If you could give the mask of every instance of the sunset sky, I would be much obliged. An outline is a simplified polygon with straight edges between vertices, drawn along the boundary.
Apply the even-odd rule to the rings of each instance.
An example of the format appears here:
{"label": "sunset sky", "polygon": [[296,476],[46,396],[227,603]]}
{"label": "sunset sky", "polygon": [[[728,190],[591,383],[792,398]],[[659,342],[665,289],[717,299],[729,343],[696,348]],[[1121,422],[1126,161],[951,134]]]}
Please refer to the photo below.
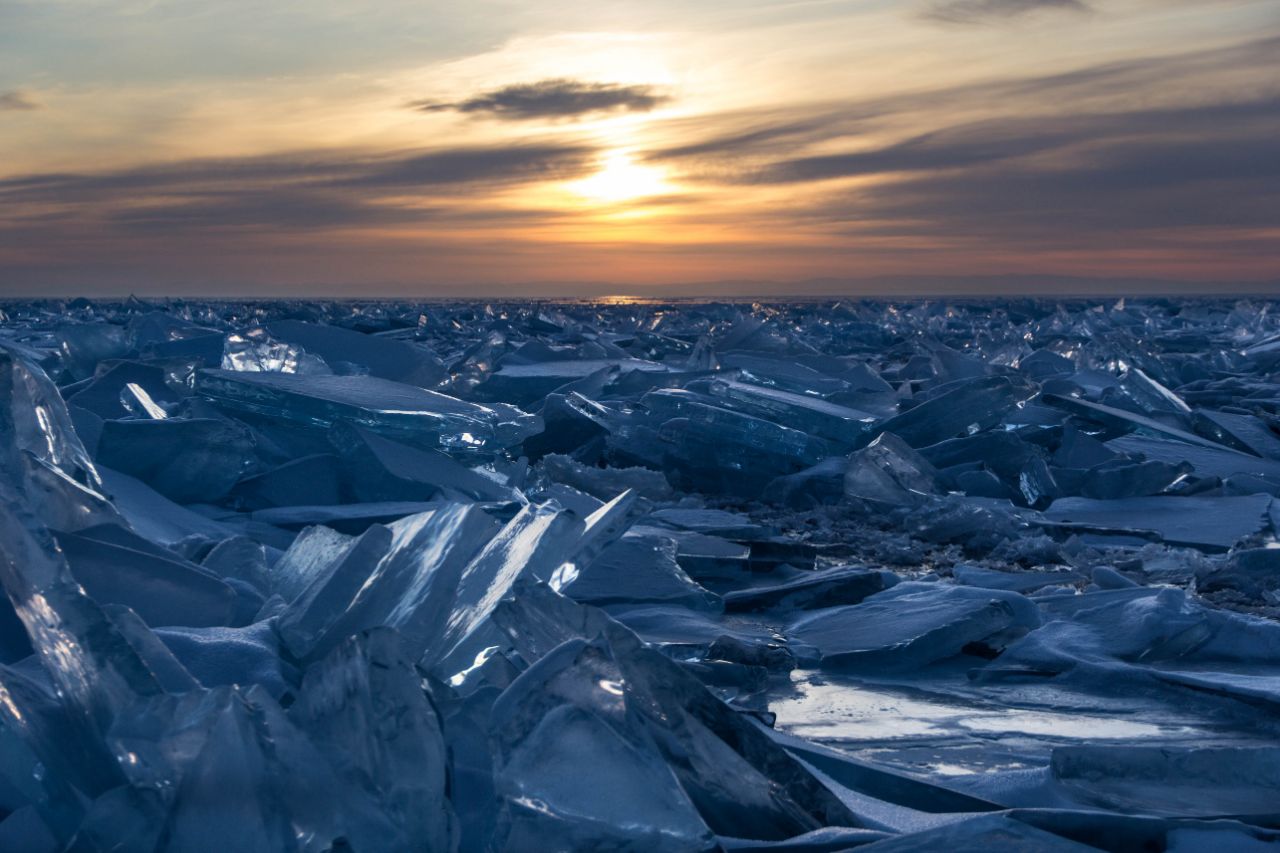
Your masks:
{"label": "sunset sky", "polygon": [[1221,281],[1280,280],[1280,2],[1276,0],[645,0],[410,2],[403,0],[0,0],[0,293],[315,294],[449,294],[506,287],[551,292],[566,284],[643,286],[720,281],[796,283],[807,280],[1024,274]]}

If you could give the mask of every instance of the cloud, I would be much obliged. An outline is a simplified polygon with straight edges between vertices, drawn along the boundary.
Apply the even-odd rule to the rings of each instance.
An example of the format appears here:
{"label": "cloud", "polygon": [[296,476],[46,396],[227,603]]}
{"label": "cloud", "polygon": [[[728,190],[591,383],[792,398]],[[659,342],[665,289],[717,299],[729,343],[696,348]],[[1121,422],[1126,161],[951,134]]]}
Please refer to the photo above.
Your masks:
{"label": "cloud", "polygon": [[[1030,168],[1043,161],[1044,169],[1056,170],[1098,157],[1098,153],[1137,147],[1150,152],[1150,163],[1136,157],[1131,164],[1135,177],[1168,186],[1196,178],[1200,164],[1158,170],[1159,153],[1185,145],[1218,145],[1227,153],[1235,142],[1280,132],[1280,97],[1239,102],[1107,113],[1071,113],[1054,117],[1014,117],[974,122],[940,129],[885,146],[854,152],[782,159],[741,175],[738,180],[763,183],[788,183],[904,173],[930,173],[964,169],[974,173],[983,167]],[[1242,162],[1252,168],[1255,160],[1249,158]],[[1122,176],[1110,175],[1107,180],[1116,181]]]}
{"label": "cloud", "polygon": [[405,152],[375,157],[362,152],[297,152],[290,155],[194,160],[101,173],[46,173],[0,179],[0,202],[72,204],[89,201],[127,200],[140,193],[192,197],[287,189],[338,189],[376,193],[418,188],[489,184],[515,184],[580,177],[590,172],[597,150],[581,144],[547,144],[539,145],[480,146]]}
{"label": "cloud", "polygon": [[[1177,123],[1196,115],[1206,122],[1235,120],[1244,112],[1257,119],[1266,118],[1265,101],[1280,94],[1280,88],[1241,70],[1261,68],[1280,50],[1280,38],[1271,36],[1221,47],[1100,64],[1048,75],[998,78],[886,96],[798,104],[782,109],[713,113],[659,124],[656,131],[676,141],[643,153],[645,160],[661,162],[690,176],[733,182],[761,180],[784,182],[838,176],[994,161],[1034,152],[1068,139],[1072,116],[1081,115],[1096,123],[1109,115],[1122,124],[1126,115]],[[904,126],[918,131],[905,140],[869,148],[865,140],[901,135]],[[990,115],[981,121],[948,126],[948,116]],[[1265,104],[1260,114],[1244,100],[1251,95]],[[832,153],[842,139],[854,153]],[[821,149],[821,156],[805,156],[810,147]],[[1180,105],[1187,103],[1197,107],[1190,114]]]}
{"label": "cloud", "polygon": [[587,114],[603,112],[647,112],[670,101],[670,96],[649,85],[630,85],[586,82],[567,79],[552,79],[533,83],[512,85],[489,91],[458,102],[442,102],[420,101],[410,104],[412,108],[426,112],[452,112],[486,114],[506,120],[523,120],[545,118],[573,118]]}
{"label": "cloud", "polygon": [[597,150],[579,143],[465,147],[406,152],[375,157],[359,152],[299,152],[291,155],[187,161],[100,173],[50,173],[0,178],[0,245],[6,233],[26,233],[39,222],[52,240],[61,226],[69,230],[126,231],[133,235],[230,231],[274,232],[364,228],[424,222],[466,223],[473,228],[536,216],[549,221],[556,214],[484,207],[487,189],[582,177],[594,168]]}
{"label": "cloud", "polygon": [[[1224,47],[1108,63],[1050,75],[996,79],[894,96],[797,105],[786,111],[728,114],[677,124],[679,142],[646,154],[712,195],[748,198],[757,185],[774,201],[766,208],[742,210],[735,225],[746,232],[768,230],[775,242],[797,233],[826,253],[905,253],[916,259],[953,254],[957,265],[979,258],[1034,258],[1023,268],[1096,264],[1169,269],[1191,262],[1252,270],[1278,260],[1274,236],[1280,228],[1280,162],[1272,154],[1280,129],[1280,88],[1255,72],[1280,46],[1280,39],[1268,37]],[[784,194],[771,188],[795,186]]]}
{"label": "cloud", "polygon": [[1073,133],[1051,130],[1040,132],[1035,130],[1019,132],[1009,128],[992,127],[987,123],[921,135],[896,144],[861,152],[796,158],[771,164],[753,176],[753,180],[764,183],[790,183],[890,173],[946,170],[1029,156],[1075,141],[1078,137]]}
{"label": "cloud", "polygon": [[27,111],[39,109],[41,105],[20,91],[12,90],[0,92],[0,111]]}
{"label": "cloud", "polygon": [[847,109],[818,112],[792,109],[781,111],[772,111],[766,116],[751,114],[744,116],[714,114],[694,120],[694,130],[707,125],[717,128],[730,127],[745,120],[746,124],[729,132],[649,151],[644,154],[645,159],[654,161],[673,160],[694,160],[728,155],[785,150],[831,134],[834,129],[847,128],[853,117]]}
{"label": "cloud", "polygon": [[824,234],[833,245],[907,244],[919,253],[1001,253],[1006,257],[1145,259],[1160,264],[1174,257],[1210,259],[1238,264],[1279,260],[1273,235],[1280,229],[1280,163],[1273,155],[1275,137],[1280,133],[1280,100],[1261,101],[1119,115],[1066,117],[1043,135],[1010,124],[999,147],[1006,155],[956,168],[943,149],[920,145],[873,155],[896,170],[913,157],[912,170],[880,174],[879,179],[852,186],[816,183],[787,211],[770,211],[771,224]]}
{"label": "cloud", "polygon": [[502,182],[509,183],[565,179],[582,175],[589,171],[596,151],[586,145],[491,146],[436,151],[399,158],[364,169],[338,183],[368,187],[383,187]]}
{"label": "cloud", "polygon": [[1039,11],[1064,11],[1080,13],[1090,12],[1093,8],[1081,0],[946,0],[930,7],[923,15],[928,18],[949,23],[967,24],[1018,17]]}

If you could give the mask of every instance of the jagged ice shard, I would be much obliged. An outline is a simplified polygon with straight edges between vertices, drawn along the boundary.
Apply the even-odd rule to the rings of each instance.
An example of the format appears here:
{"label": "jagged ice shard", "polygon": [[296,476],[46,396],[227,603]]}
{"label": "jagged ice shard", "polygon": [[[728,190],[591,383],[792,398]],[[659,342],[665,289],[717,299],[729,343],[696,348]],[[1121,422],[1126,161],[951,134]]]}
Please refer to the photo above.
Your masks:
{"label": "jagged ice shard", "polygon": [[1267,301],[788,303],[108,303],[8,302],[0,327],[0,850],[123,851],[537,851],[1260,850],[1280,847],[1280,313]]}

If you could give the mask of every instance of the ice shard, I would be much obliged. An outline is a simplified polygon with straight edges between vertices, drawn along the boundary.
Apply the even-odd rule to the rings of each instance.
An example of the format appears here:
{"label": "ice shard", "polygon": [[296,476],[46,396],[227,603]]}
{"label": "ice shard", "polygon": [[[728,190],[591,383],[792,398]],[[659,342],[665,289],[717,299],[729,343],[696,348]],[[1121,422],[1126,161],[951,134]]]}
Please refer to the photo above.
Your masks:
{"label": "ice shard", "polygon": [[158,420],[105,420],[98,443],[96,460],[102,465],[141,480],[163,495],[179,503],[213,502],[225,496],[241,477],[251,472],[257,462],[253,440],[245,428],[233,422],[201,418]]}
{"label": "ice shard", "polygon": [[795,393],[752,384],[732,381],[712,380],[707,385],[708,393],[722,402],[726,407],[769,419],[830,441],[837,447],[853,447],[876,420],[873,414],[832,403],[809,394]]}
{"label": "ice shard", "polygon": [[569,384],[584,379],[605,369],[663,374],[670,370],[662,365],[637,359],[624,360],[553,360],[521,364],[504,364],[487,378],[476,391],[488,399],[510,402],[522,406],[539,401],[549,393]]}
{"label": "ice shard", "polygon": [[357,499],[364,502],[425,500],[437,496],[475,500],[506,501],[517,500],[516,493],[493,479],[470,469],[438,450],[424,450],[392,441],[362,428],[343,425],[335,430],[331,438],[340,455],[342,469]]}
{"label": "ice shard", "polygon": [[623,493],[584,520],[553,503],[526,506],[462,569],[448,614],[423,659],[440,671],[451,674],[470,662],[485,647],[484,638],[488,617],[518,579],[537,579],[564,583],[578,573],[576,562],[590,560],[624,531],[620,526],[630,513],[635,499],[630,493]]}
{"label": "ice shard", "polygon": [[775,477],[795,472],[812,465],[833,452],[829,442],[796,429],[715,405],[715,398],[673,390],[653,392],[642,398],[665,449],[665,458],[675,473],[692,488],[714,492],[729,491],[755,496]]}
{"label": "ice shard", "polygon": [[207,369],[197,374],[196,391],[222,408],[243,417],[281,423],[297,428],[327,430],[339,422],[351,423],[412,446],[463,454],[494,453],[518,443],[541,429],[538,419],[507,405],[483,406],[410,385],[370,376],[300,376],[277,373],[244,373]]}
{"label": "ice shard", "polygon": [[677,546],[674,540],[660,536],[638,535],[625,537],[607,548],[596,558],[580,568],[576,577],[563,586],[562,591],[576,600],[599,606],[637,602],[678,604],[694,609],[716,610],[723,607],[719,597],[700,586],[685,574],[677,562]]}
{"label": "ice shard", "polygon": [[229,624],[235,595],[231,588],[208,572],[176,555],[143,551],[104,540],[99,530],[96,537],[79,534],[59,534],[56,539],[68,563],[72,575],[99,604],[113,603],[127,606],[153,627],[169,625],[207,626]]}
{"label": "ice shard", "polygon": [[904,670],[959,655],[967,646],[1018,625],[1035,628],[1040,618],[1017,594],[957,586],[903,584],[853,605],[816,611],[801,616],[789,625],[786,632],[794,639],[802,656],[810,656],[825,667]]}
{"label": "ice shard", "polygon": [[866,598],[884,590],[898,582],[898,577],[886,571],[876,571],[855,567],[838,567],[819,571],[798,573],[792,580],[774,585],[764,585],[733,591],[724,596],[725,610],[732,612],[746,612],[777,609],[785,610],[858,604]]}
{"label": "ice shard", "polygon": [[422,688],[421,679],[393,630],[380,628],[351,637],[308,671],[296,700],[289,710],[289,717],[306,733],[344,779],[365,791],[380,804],[403,833],[408,849],[445,850],[452,848],[455,830],[447,795],[447,756],[437,713]]}
{"label": "ice shard", "polygon": [[489,725],[496,736],[495,783],[502,810],[498,817],[497,846],[512,849],[548,846],[563,849],[580,849],[601,844],[616,850],[701,851],[712,846],[711,833],[644,727],[629,713],[625,696],[625,677],[607,647],[578,640],[559,645],[514,682],[497,702]]}
{"label": "ice shard", "polygon": [[886,432],[880,434],[869,446],[851,455],[844,477],[843,494],[850,499],[888,506],[917,506],[926,501],[928,496],[939,491],[936,471],[930,463],[894,434]]}
{"label": "ice shard", "polygon": [[409,342],[365,334],[353,330],[296,320],[281,319],[268,324],[268,330],[273,337],[299,346],[321,358],[329,365],[355,365],[372,376],[432,389],[444,376],[443,366],[430,352]]}
{"label": "ice shard", "polygon": [[1038,393],[1034,385],[1014,377],[997,376],[966,381],[876,425],[864,434],[870,439],[883,432],[893,433],[913,447],[923,447],[960,436],[971,435],[996,426],[1009,411]]}
{"label": "ice shard", "polygon": [[[412,845],[364,791],[342,782],[326,760],[268,696],[256,689],[223,688],[156,700],[132,717],[121,720],[111,736],[137,784],[160,788],[163,799],[150,821],[144,849],[273,851],[323,851],[341,843],[387,850],[410,850]],[[231,792],[253,792],[232,814],[222,806]],[[128,837],[114,837],[111,846],[133,843]]]}
{"label": "ice shard", "polygon": [[277,628],[284,645],[296,659],[318,656],[318,645],[367,581],[377,565],[390,549],[392,542],[392,531],[381,525],[373,525],[356,539],[349,548],[342,551],[339,559],[329,561],[318,567],[315,575],[277,620]]}
{"label": "ice shard", "polygon": [[1208,498],[1192,497],[1146,497],[1117,500],[1095,500],[1083,498],[1064,498],[1054,502],[1044,516],[1055,523],[1104,532],[1153,537],[1167,542],[1221,550],[1227,550],[1245,538],[1262,532],[1269,524],[1268,512],[1273,498],[1266,494],[1237,497]]}
{"label": "ice shard", "polygon": [[264,329],[254,327],[243,334],[231,334],[226,337],[220,367],[225,370],[249,372],[268,372],[308,374],[328,374],[332,372],[323,359],[307,353],[304,349],[284,342],[272,340]]}
{"label": "ice shard", "polygon": [[333,622],[318,641],[319,648],[326,649],[346,637],[363,630],[386,626],[396,629],[405,648],[414,660],[421,659],[436,636],[452,605],[454,592],[468,561],[494,538],[502,526],[477,505],[455,503],[424,513],[411,515],[391,525],[390,545],[347,603],[339,603]]}
{"label": "ice shard", "polygon": [[103,485],[97,469],[76,432],[70,415],[56,387],[40,367],[18,354],[0,346],[0,443],[0,466],[9,487],[42,522],[61,530],[70,530],[118,520],[118,514],[102,495]]}

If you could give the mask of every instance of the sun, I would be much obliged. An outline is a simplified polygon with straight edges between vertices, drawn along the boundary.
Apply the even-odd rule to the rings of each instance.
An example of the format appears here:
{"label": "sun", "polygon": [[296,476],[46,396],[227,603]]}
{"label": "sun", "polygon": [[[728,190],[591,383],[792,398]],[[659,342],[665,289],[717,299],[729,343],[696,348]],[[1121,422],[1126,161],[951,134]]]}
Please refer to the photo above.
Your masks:
{"label": "sun", "polygon": [[663,172],[657,168],[635,163],[626,151],[612,151],[605,156],[598,171],[586,178],[573,183],[571,187],[577,194],[592,201],[604,203],[617,203],[657,195],[667,190]]}

